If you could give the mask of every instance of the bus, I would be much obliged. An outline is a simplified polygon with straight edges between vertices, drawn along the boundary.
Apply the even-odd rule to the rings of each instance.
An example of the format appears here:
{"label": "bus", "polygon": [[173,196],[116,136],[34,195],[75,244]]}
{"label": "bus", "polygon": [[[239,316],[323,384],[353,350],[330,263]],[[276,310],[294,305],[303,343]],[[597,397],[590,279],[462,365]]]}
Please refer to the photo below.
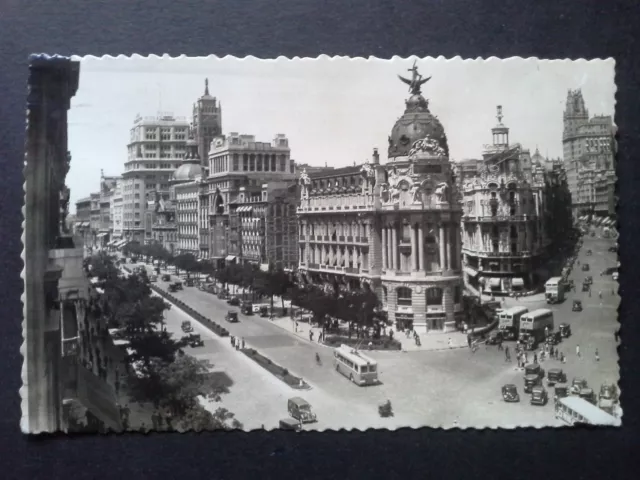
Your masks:
{"label": "bus", "polygon": [[501,311],[498,316],[499,321],[498,326],[499,331],[502,333],[502,337],[507,340],[515,340],[517,339],[521,316],[529,312],[528,307],[519,306],[515,306]]}
{"label": "bus", "polygon": [[378,375],[377,362],[373,359],[361,353],[356,349],[343,344],[334,350],[334,363],[336,371],[340,373],[359,386],[377,384],[378,382]]}
{"label": "bus", "polygon": [[570,396],[558,399],[555,405],[555,417],[561,420],[568,425],[572,426],[577,423],[593,425],[620,426],[621,422],[620,419],[613,416],[584,399],[577,396]]}
{"label": "bus", "polygon": [[546,302],[549,304],[562,302],[564,299],[565,289],[565,285],[562,277],[551,277],[545,284],[545,294]]}
{"label": "bus", "polygon": [[547,334],[554,330],[554,323],[553,312],[548,309],[537,309],[537,310],[524,314],[520,318],[520,324],[519,329],[521,338],[528,337],[533,339],[533,349],[540,342],[545,341]]}

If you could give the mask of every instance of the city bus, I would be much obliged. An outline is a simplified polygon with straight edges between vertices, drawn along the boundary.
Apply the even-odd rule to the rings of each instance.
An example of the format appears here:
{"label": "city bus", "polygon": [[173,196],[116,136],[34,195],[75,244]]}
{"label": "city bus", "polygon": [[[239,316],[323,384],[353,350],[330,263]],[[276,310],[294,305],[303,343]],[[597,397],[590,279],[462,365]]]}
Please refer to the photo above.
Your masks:
{"label": "city bus", "polygon": [[520,328],[519,326],[521,340],[525,338],[523,337],[531,338],[530,342],[533,349],[540,342],[544,342],[548,333],[554,330],[554,323],[553,312],[548,309],[537,309],[537,310],[524,314],[520,318]]}
{"label": "city bus", "polygon": [[620,419],[613,416],[584,399],[577,396],[570,396],[558,399],[555,405],[555,417],[570,426],[579,423],[594,425],[619,426],[621,424]]}
{"label": "city bus", "polygon": [[378,375],[377,362],[373,359],[361,353],[356,349],[343,344],[334,350],[334,363],[336,371],[340,373],[359,386],[375,384],[378,383]]}
{"label": "city bus", "polygon": [[521,316],[529,312],[528,307],[519,306],[515,306],[501,311],[498,316],[499,320],[498,328],[505,340],[515,340],[517,339]]}
{"label": "city bus", "polygon": [[564,282],[562,277],[551,277],[545,284],[545,294],[546,302],[549,304],[562,302],[564,300],[565,286]]}

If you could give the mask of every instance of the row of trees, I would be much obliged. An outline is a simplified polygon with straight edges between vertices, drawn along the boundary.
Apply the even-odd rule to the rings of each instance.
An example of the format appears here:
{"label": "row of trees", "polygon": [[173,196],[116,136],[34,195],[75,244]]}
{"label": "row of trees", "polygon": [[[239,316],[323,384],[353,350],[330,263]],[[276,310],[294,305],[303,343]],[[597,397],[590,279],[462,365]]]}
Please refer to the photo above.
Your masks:
{"label": "row of trees", "polygon": [[164,327],[164,314],[171,306],[162,299],[152,294],[146,273],[123,275],[110,257],[104,254],[99,254],[87,260],[85,267],[89,275],[98,279],[98,286],[104,292],[91,302],[92,314],[103,317],[108,327],[118,329],[120,337],[128,342],[129,351],[126,360],[132,372],[127,382],[130,397],[133,401],[153,403],[155,407],[170,413],[173,427],[180,430],[194,429],[198,430],[235,428],[240,425],[226,409],[219,409],[213,414],[202,407],[198,400],[199,395],[218,401],[224,389],[210,383],[207,375],[211,368],[210,363],[184,354],[185,341],[173,337]]}
{"label": "row of trees", "polygon": [[128,256],[132,256],[143,257],[148,263],[151,259],[157,260],[166,268],[167,265],[174,265],[178,274],[182,271],[187,272],[188,277],[190,273],[201,273],[207,275],[211,275],[214,271],[214,266],[208,262],[199,262],[193,254],[186,253],[175,255],[173,254],[157,242],[147,244],[129,243],[123,249],[123,253]]}

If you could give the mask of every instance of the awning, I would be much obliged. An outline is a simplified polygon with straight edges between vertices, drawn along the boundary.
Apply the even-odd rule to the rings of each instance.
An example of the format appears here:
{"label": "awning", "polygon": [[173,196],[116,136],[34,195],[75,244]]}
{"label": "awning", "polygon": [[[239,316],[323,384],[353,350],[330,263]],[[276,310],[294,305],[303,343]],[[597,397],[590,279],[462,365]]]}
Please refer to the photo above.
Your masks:
{"label": "awning", "polygon": [[491,278],[490,281],[490,286],[493,287],[500,287],[501,285],[501,279],[499,278]]}
{"label": "awning", "polygon": [[464,272],[471,276],[472,277],[476,277],[474,276],[478,275],[478,271],[470,267],[466,266],[463,267]]}
{"label": "awning", "polygon": [[517,278],[513,278],[511,282],[512,286],[519,287],[523,287],[524,285],[524,281],[522,278],[516,277]]}
{"label": "awning", "polygon": [[231,261],[235,260],[236,256],[232,255],[228,255],[225,259],[227,261]]}
{"label": "awning", "polygon": [[236,212],[240,213],[244,213],[252,211],[253,207],[251,206],[242,206],[237,208]]}

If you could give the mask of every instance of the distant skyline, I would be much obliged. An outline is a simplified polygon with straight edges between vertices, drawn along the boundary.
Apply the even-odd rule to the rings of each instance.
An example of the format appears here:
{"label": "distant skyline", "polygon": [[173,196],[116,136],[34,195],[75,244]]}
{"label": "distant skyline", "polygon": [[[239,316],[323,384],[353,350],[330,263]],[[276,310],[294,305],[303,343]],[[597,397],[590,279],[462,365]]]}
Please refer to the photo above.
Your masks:
{"label": "distant skyline", "polygon": [[[204,92],[205,77],[209,79],[209,91],[221,102],[223,133],[235,132],[254,135],[257,141],[270,142],[277,133],[288,136],[292,159],[299,163],[341,167],[370,160],[373,148],[378,148],[383,162],[387,157],[387,138],[395,122],[404,113],[404,102],[409,96],[406,86],[396,75],[408,77],[415,58],[383,60],[320,57],[316,59],[270,60],[205,57],[196,58],[122,57],[107,58],[80,57],[80,84],[69,113],[69,147],[72,157],[67,183],[71,190],[72,211],[77,200],[99,190],[100,169],[107,175],[118,175],[123,172],[130,132],[136,115],[155,116],[160,110],[190,120],[193,105]],[[562,118],[568,90],[581,89],[590,115],[615,115],[614,60],[543,61],[515,58],[504,61],[498,59],[476,60],[426,58],[417,60],[419,73],[432,79],[422,87],[423,96],[429,100],[430,110],[443,124],[447,135],[452,159],[480,158],[484,145],[491,143],[491,128],[496,125],[496,105],[502,105],[505,125],[510,128],[510,141],[550,157],[562,157]]]}

